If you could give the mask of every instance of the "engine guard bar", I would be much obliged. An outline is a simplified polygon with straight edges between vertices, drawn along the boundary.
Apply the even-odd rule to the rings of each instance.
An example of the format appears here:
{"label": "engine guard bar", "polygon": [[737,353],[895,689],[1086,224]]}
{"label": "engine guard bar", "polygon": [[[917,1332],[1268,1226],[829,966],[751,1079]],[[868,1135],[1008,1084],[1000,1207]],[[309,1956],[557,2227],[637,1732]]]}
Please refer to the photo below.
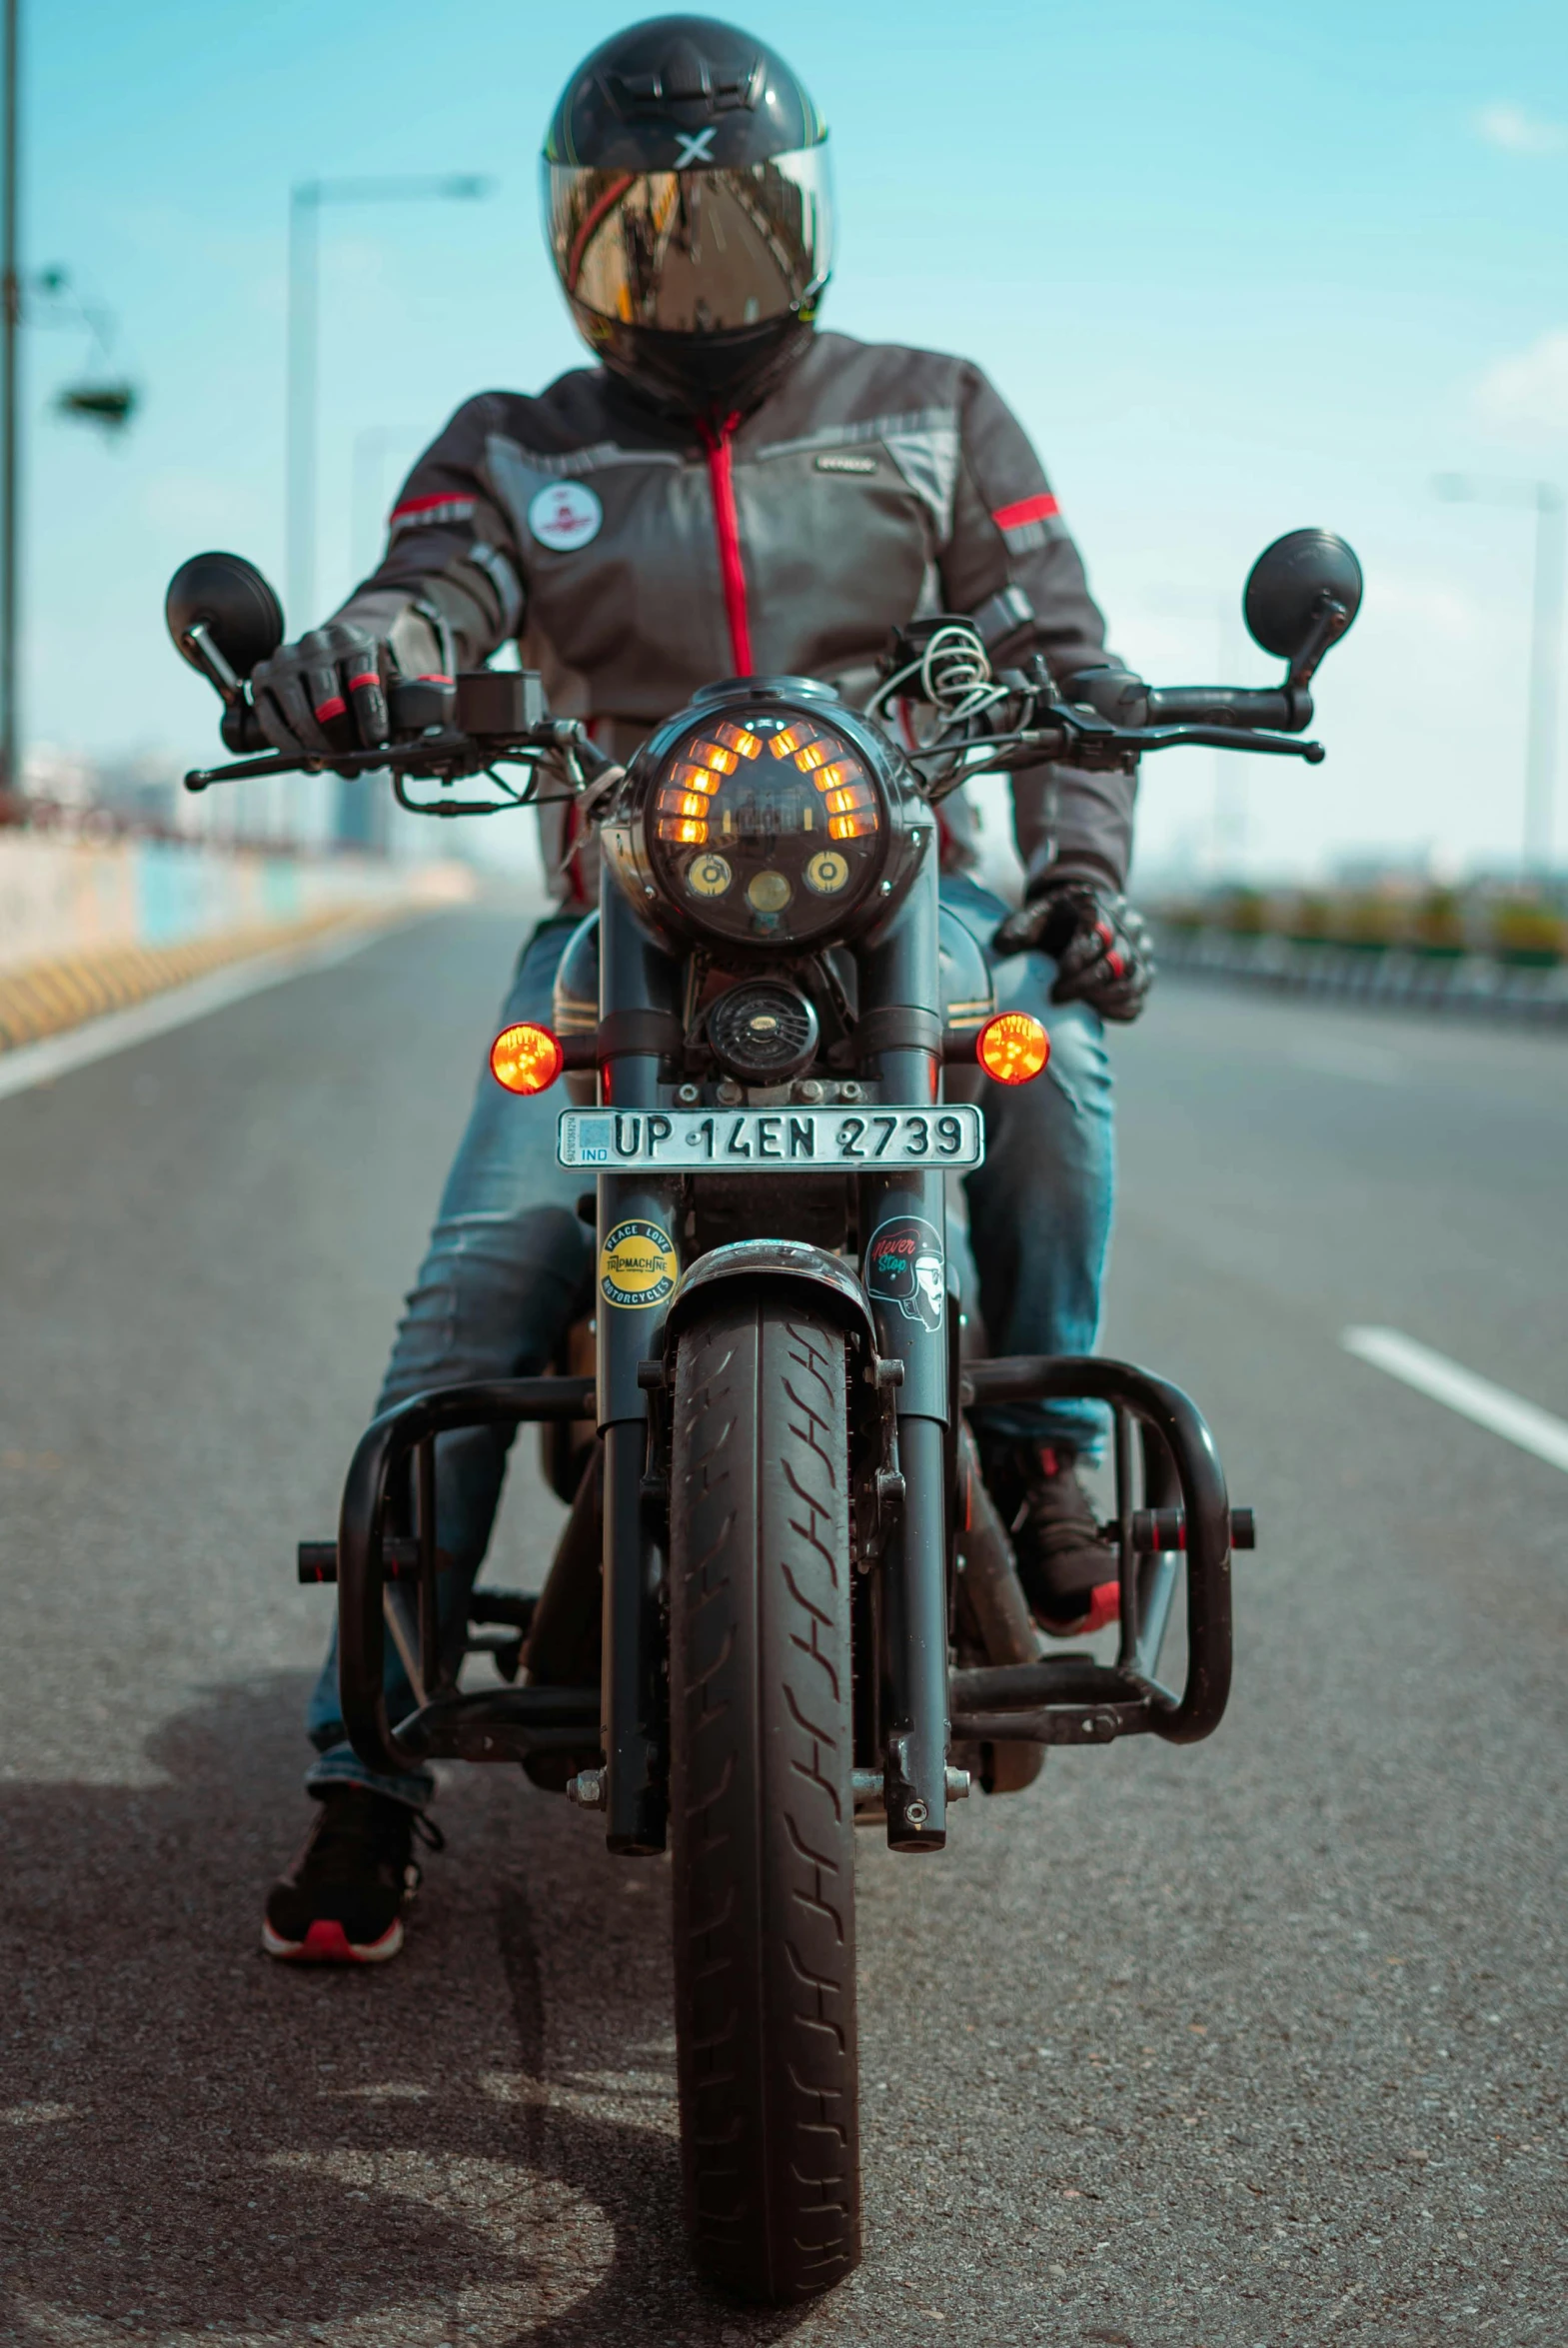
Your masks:
{"label": "engine guard bar", "polygon": [[[1110,1403],[1117,1417],[1117,1524],[1123,1646],[1114,1667],[1073,1656],[950,1674],[948,1707],[954,1741],[1099,1742],[1150,1731],[1172,1742],[1196,1742],[1219,1725],[1231,1676],[1230,1509],[1213,1440],[1197,1408],[1180,1389],[1130,1365],[1095,1357],[1011,1357],[967,1364],[962,1377],[962,1406],[1051,1396],[1096,1398]],[[551,1688],[438,1690],[394,1731],[387,1720],[384,1689],[386,1585],[391,1580],[417,1580],[422,1658],[438,1654],[437,1577],[446,1561],[435,1545],[435,1437],[445,1430],[478,1425],[593,1418],[596,1382],[581,1376],[476,1382],[434,1389],[384,1412],[360,1438],[345,1485],[337,1548],[340,1692],[349,1740],[366,1764],[393,1775],[426,1757],[497,1759],[595,1744],[600,1734],[600,1690]],[[1148,1536],[1131,1507],[1129,1416],[1158,1438],[1175,1474],[1187,1571],[1187,1678],[1180,1697],[1153,1677],[1179,1559],[1174,1552],[1155,1555],[1153,1582],[1139,1581]],[[417,1531],[412,1541],[389,1527],[389,1493],[412,1456],[416,1459]]]}
{"label": "engine guard bar", "polygon": [[[439,1652],[436,1581],[442,1562],[435,1543],[435,1439],[441,1432],[461,1427],[594,1418],[596,1409],[595,1378],[558,1376],[474,1382],[431,1389],[389,1409],[372,1422],[356,1448],[343,1492],[337,1548],[340,1696],[345,1727],[357,1756],[368,1766],[395,1776],[429,1757],[520,1758],[527,1752],[598,1746],[601,1690],[554,1687],[437,1692],[395,1730],[389,1725],[384,1692],[386,1584],[392,1579],[416,1578],[421,1657],[426,1671]],[[417,1563],[411,1577],[406,1562],[407,1544],[388,1523],[390,1495],[412,1456],[415,1462]]]}
{"label": "engine guard bar", "polygon": [[[1232,1672],[1231,1515],[1224,1477],[1210,1431],[1193,1401],[1176,1386],[1130,1364],[1096,1357],[1015,1357],[975,1361],[964,1366],[961,1393],[964,1409],[1023,1400],[1089,1397],[1110,1403],[1116,1420],[1117,1545],[1122,1645],[1114,1667],[1071,1654],[1032,1664],[958,1670],[949,1676],[950,1731],[955,1741],[1104,1742],[1125,1734],[1151,1732],[1173,1743],[1195,1742],[1213,1732],[1225,1710]],[[1173,1553],[1156,1555],[1151,1580],[1139,1571],[1145,1550],[1131,1502],[1130,1416],[1159,1439],[1179,1485],[1186,1566],[1187,1672],[1181,1695],[1161,1686],[1154,1675],[1179,1559]],[[1245,1546],[1252,1545],[1250,1513],[1243,1518]]]}

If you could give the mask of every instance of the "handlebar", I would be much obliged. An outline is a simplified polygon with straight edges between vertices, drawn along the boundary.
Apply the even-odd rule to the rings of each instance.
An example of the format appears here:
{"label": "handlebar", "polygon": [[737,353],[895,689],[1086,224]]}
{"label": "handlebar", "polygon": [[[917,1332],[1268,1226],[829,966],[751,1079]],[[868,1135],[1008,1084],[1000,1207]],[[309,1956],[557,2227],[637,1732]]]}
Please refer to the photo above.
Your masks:
{"label": "handlebar", "polygon": [[[237,765],[187,774],[186,790],[199,793],[215,783],[290,773],[331,771],[343,776],[389,771],[399,803],[413,812],[454,816],[500,812],[505,805],[541,804],[534,786],[541,765],[551,761],[584,807],[599,800],[621,769],[592,743],[583,724],[547,717],[540,678],[530,672],[477,671],[450,678],[394,681],[387,698],[396,741],[377,748],[288,758],[270,752],[254,706],[238,694],[226,706],[221,731],[227,748],[243,755]],[[918,770],[935,760],[947,771],[924,778],[922,788],[933,805],[981,770],[1012,771],[1065,759],[1094,770],[1129,769],[1144,752],[1191,746],[1298,756],[1313,765],[1323,760],[1322,746],[1298,738],[1312,716],[1311,697],[1302,685],[1263,690],[1220,687],[1148,688],[1127,673],[1108,669],[1078,673],[1064,682],[1070,700],[1057,700],[1042,669],[1037,679],[1017,676],[997,694],[1012,722],[992,733],[960,730],[905,755]],[[501,801],[411,802],[403,786],[410,777],[451,783],[481,773],[498,783],[497,760],[526,764],[535,775],[522,795],[505,788]]]}

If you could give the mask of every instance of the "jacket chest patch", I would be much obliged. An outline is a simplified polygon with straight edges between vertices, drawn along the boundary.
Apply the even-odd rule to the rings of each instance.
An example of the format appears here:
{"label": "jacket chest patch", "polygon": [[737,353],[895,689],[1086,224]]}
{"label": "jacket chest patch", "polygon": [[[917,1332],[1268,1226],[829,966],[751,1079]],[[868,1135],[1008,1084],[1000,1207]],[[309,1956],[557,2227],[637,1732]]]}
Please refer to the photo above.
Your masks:
{"label": "jacket chest patch", "polygon": [[814,458],[814,469],[821,473],[860,476],[872,476],[879,470],[877,459],[871,456],[840,453],[822,453]]}
{"label": "jacket chest patch", "polygon": [[548,485],[535,495],[528,508],[528,525],[534,540],[552,551],[573,551],[588,544],[599,534],[604,518],[603,504],[594,490],[584,484],[568,480]]}

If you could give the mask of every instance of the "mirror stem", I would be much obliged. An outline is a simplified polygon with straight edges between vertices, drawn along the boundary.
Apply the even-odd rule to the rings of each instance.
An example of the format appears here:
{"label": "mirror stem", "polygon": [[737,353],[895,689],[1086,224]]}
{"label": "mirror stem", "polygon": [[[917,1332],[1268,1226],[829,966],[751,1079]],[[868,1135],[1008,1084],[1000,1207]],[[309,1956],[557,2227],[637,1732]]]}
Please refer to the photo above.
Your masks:
{"label": "mirror stem", "polygon": [[1314,606],[1313,623],[1305,642],[1291,663],[1287,678],[1287,686],[1306,688],[1327,651],[1348,628],[1352,616],[1343,603],[1325,590]]}
{"label": "mirror stem", "polygon": [[240,681],[213,638],[205,622],[198,621],[181,634],[181,647],[214,687],[228,708],[239,706],[244,701]]}

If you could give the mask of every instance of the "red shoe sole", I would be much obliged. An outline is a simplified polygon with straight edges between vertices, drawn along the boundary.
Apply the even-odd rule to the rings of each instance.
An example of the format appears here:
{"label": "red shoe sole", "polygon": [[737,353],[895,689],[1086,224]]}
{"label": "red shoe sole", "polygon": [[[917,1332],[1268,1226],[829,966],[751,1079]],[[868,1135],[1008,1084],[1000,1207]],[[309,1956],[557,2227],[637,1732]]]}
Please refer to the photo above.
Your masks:
{"label": "red shoe sole", "polygon": [[329,1964],[372,1964],[387,1961],[401,1951],[404,1940],[403,1921],[398,1917],[376,1941],[364,1944],[351,1943],[340,1921],[317,1918],[302,1941],[290,1941],[277,1934],[268,1920],[264,1919],[262,1941],[265,1953],[281,1961]]}
{"label": "red shoe sole", "polygon": [[1048,1636],[1062,1638],[1093,1634],[1119,1620],[1119,1583],[1113,1580],[1095,1586],[1091,1592],[1087,1611],[1080,1617],[1068,1623],[1041,1622],[1041,1626]]}

